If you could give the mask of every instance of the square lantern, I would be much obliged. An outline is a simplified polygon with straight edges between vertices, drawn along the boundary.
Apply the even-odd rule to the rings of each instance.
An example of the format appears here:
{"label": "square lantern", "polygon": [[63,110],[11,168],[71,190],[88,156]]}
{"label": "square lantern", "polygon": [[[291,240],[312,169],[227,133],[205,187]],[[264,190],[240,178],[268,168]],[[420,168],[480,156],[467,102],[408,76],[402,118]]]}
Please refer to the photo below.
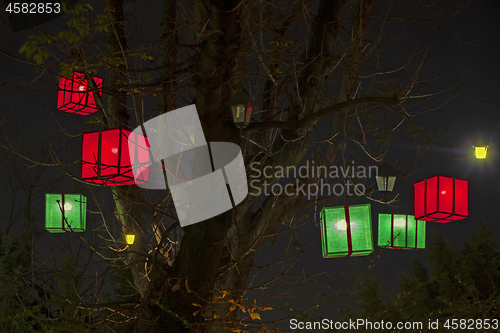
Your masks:
{"label": "square lantern", "polygon": [[426,221],[415,220],[414,215],[384,214],[379,214],[379,222],[378,245],[379,247],[383,247],[395,249],[425,249],[426,226]]}
{"label": "square lantern", "polygon": [[[57,106],[58,110],[71,113],[83,115],[88,115],[97,111],[96,103],[92,89],[92,85],[88,84],[84,74],[75,72],[73,76],[69,78],[63,77],[59,79],[59,88]],[[103,79],[95,77],[93,79],[95,87],[97,88],[100,96],[102,96],[102,85]]]}
{"label": "square lantern", "polygon": [[46,194],[46,213],[45,226],[48,231],[52,233],[72,232],[81,232],[85,231],[86,223],[86,197],[78,194],[66,194]]}
{"label": "square lantern", "polygon": [[[124,129],[112,129],[103,131],[84,133],[82,143],[82,178],[84,181],[111,186],[126,185],[133,185],[139,183],[143,184],[148,182],[149,147],[147,138]],[[136,170],[136,178],[134,178],[134,170]]]}
{"label": "square lantern", "polygon": [[450,222],[468,217],[468,181],[442,176],[434,176],[434,177],[418,182],[414,184],[414,215],[417,220],[445,223]]}
{"label": "square lantern", "polygon": [[342,257],[369,255],[373,251],[373,245],[371,215],[371,211],[370,204],[364,204],[362,205],[335,207],[325,207],[321,214],[321,233],[323,254],[323,258]]}

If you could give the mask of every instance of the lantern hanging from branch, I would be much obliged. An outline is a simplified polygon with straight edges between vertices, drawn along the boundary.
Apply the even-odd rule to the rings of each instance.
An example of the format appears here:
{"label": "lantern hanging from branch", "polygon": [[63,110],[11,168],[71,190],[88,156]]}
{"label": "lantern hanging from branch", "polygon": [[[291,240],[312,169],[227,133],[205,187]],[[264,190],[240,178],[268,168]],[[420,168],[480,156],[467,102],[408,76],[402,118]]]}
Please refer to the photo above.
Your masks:
{"label": "lantern hanging from branch", "polygon": [[377,173],[376,180],[378,189],[380,193],[386,194],[392,192],[395,184],[396,179],[400,174],[398,170],[391,166],[387,164],[383,164],[377,169]]}
{"label": "lantern hanging from branch", "polygon": [[72,232],[82,232],[85,230],[86,222],[86,197],[78,194],[63,194],[46,194],[46,214],[45,225],[47,230],[52,233]]}
{"label": "lantern hanging from branch", "polygon": [[102,96],[102,79],[96,77],[92,78],[93,82],[93,85],[89,84],[84,74],[75,72],[73,76],[69,78],[63,77],[59,79],[59,88],[57,106],[58,110],[71,113],[83,115],[88,115],[97,111],[97,109],[94,94],[96,89],[100,96]]}
{"label": "lantern hanging from branch", "polygon": [[474,148],[475,153],[475,157],[478,159],[486,159],[487,153],[488,145],[479,145],[477,146],[473,146]]}
{"label": "lantern hanging from branch", "polygon": [[231,109],[232,114],[235,125],[239,128],[244,128],[248,126],[250,121],[251,116],[253,109],[253,104],[251,99],[247,93],[243,91],[238,91],[233,95],[228,103]]}
{"label": "lantern hanging from branch", "polygon": [[323,255],[324,258],[357,256],[367,255],[373,252],[372,225],[371,220],[371,209],[369,204],[338,207],[326,207],[322,210],[321,217],[321,232]]}
{"label": "lantern hanging from branch", "polygon": [[[103,131],[84,133],[82,143],[82,179],[89,182],[111,186],[140,184],[148,182],[149,147],[147,138],[124,129],[112,129]],[[134,171],[136,176],[134,180]]]}
{"label": "lantern hanging from branch", "polygon": [[378,246],[381,247],[396,249],[425,249],[426,226],[426,221],[415,220],[414,215],[384,214],[379,214],[379,223]]}
{"label": "lantern hanging from branch", "polygon": [[133,245],[135,240],[135,234],[129,233],[128,232],[125,236],[126,242],[129,245]]}
{"label": "lantern hanging from branch", "polygon": [[445,223],[463,219],[468,217],[468,181],[442,176],[434,176],[434,177],[418,182],[414,184],[414,215],[417,220]]}

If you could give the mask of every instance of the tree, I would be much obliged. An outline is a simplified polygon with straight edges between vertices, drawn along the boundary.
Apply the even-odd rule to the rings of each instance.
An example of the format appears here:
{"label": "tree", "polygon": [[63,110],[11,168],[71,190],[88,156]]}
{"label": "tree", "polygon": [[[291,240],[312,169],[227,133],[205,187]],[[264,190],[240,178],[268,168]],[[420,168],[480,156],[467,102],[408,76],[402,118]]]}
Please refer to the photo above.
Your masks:
{"label": "tree", "polygon": [[438,320],[440,324],[439,328],[452,329],[453,318],[458,322],[465,320],[465,324],[468,329],[484,330],[488,331],[487,327],[481,327],[483,322],[496,320],[498,325],[499,314],[498,303],[500,299],[500,286],[498,278],[500,274],[499,255],[497,247],[493,241],[493,231],[480,224],[467,242],[462,250],[455,250],[440,237],[427,249],[428,261],[433,272],[430,276],[423,264],[417,261],[413,262],[413,270],[410,277],[402,273],[399,293],[385,302],[381,302],[380,283],[377,279],[370,279],[371,283],[366,284],[360,292],[363,302],[360,313],[362,318],[369,318],[373,321],[408,322],[420,322],[424,324],[424,332],[435,330],[439,327],[428,328],[427,323]]}
{"label": "tree", "polygon": [[[87,331],[83,323],[76,325],[85,316],[79,311],[72,311],[71,303],[78,297],[78,286],[82,283],[74,279],[78,277],[76,260],[67,253],[60,265],[55,269],[45,270],[38,260],[43,260],[43,255],[33,255],[40,249],[35,246],[35,240],[39,243],[44,242],[40,238],[41,231],[33,224],[39,217],[37,213],[39,198],[45,191],[50,191],[54,184],[61,181],[60,175],[53,179],[47,175],[47,164],[50,160],[50,148],[35,144],[22,135],[11,142],[6,139],[10,130],[14,129],[14,133],[21,133],[20,125],[13,116],[13,110],[7,110],[2,121],[11,125],[3,127],[1,133],[3,147],[8,149],[2,151],[1,185],[1,206],[8,208],[2,211],[0,220],[2,227],[0,234],[0,303],[1,311],[0,315],[2,331],[9,332],[27,332],[40,331],[47,332],[52,330],[78,332]],[[41,141],[51,141],[55,138],[49,132],[40,136]],[[10,240],[15,236],[15,241]]]}
{"label": "tree", "polygon": [[[395,40],[390,29],[400,30],[403,37],[445,24],[447,19],[465,8],[463,3],[457,4],[457,12],[440,15],[431,3],[377,2],[371,0],[269,1],[162,1],[161,26],[150,26],[151,15],[137,12],[144,3],[108,0],[103,3],[86,3],[66,8],[68,29],[55,32],[40,28],[19,51],[32,61],[38,73],[56,83],[60,75],[68,76],[74,71],[83,72],[86,77],[106,75],[103,98],[97,98],[98,113],[84,126],[85,130],[137,127],[150,118],[189,104],[196,104],[207,141],[236,142],[245,154],[245,166],[255,165],[247,174],[260,194],[249,196],[234,209],[204,222],[180,229],[169,192],[149,192],[134,186],[92,187],[88,190],[98,208],[102,226],[98,232],[108,236],[103,245],[86,243],[89,250],[106,259],[109,265],[125,264],[117,270],[129,269],[140,301],[106,303],[106,308],[121,315],[120,322],[135,322],[137,332],[164,332],[241,330],[247,325],[256,325],[261,313],[274,305],[248,300],[249,294],[286,276],[297,254],[286,253],[279,272],[262,285],[254,285],[250,279],[257,248],[275,234],[293,240],[297,228],[311,209],[343,199],[345,195],[311,195],[305,191],[325,182],[329,185],[364,177],[356,173],[337,179],[325,179],[325,173],[296,178],[289,195],[262,194],[270,184],[281,184],[283,176],[273,172],[265,184],[262,171],[295,168],[305,159],[313,160],[317,167],[347,166],[356,154],[368,165],[389,159],[388,144],[404,124],[418,145],[434,145],[439,135],[432,137],[414,120],[421,112],[435,110],[441,99],[433,99],[438,93],[423,94],[420,76],[430,45],[422,47],[418,44],[397,67],[384,62],[384,51],[406,42]],[[245,88],[260,107],[249,126],[240,132],[233,124],[227,103],[232,93]],[[74,171],[75,158],[59,153],[53,156],[52,167],[59,167],[66,177],[81,182]],[[377,200],[371,183],[349,194]],[[119,229],[123,232],[135,230],[135,243],[125,250]],[[82,299],[78,306],[93,311],[102,307],[99,299],[89,302]],[[102,314],[88,325],[94,328],[112,320]],[[114,203],[113,225],[105,205],[108,194]]]}

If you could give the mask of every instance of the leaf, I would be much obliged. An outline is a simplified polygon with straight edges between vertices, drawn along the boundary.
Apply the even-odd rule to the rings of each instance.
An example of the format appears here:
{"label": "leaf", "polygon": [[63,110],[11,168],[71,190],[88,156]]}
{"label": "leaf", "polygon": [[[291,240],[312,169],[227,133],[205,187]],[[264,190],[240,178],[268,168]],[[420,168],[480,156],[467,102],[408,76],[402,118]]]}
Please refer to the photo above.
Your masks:
{"label": "leaf", "polygon": [[189,287],[188,282],[188,278],[186,278],[185,285],[188,292],[189,293],[193,292],[192,291]]}
{"label": "leaf", "polygon": [[179,279],[176,284],[172,287],[172,291],[176,292],[176,291],[180,289],[180,287],[182,279]]}
{"label": "leaf", "polygon": [[260,314],[259,313],[251,312],[249,310],[249,313],[252,319],[254,320],[256,319],[261,320]]}
{"label": "leaf", "polygon": [[273,310],[273,307],[271,306],[267,306],[269,307],[258,307],[261,311],[272,310]]}

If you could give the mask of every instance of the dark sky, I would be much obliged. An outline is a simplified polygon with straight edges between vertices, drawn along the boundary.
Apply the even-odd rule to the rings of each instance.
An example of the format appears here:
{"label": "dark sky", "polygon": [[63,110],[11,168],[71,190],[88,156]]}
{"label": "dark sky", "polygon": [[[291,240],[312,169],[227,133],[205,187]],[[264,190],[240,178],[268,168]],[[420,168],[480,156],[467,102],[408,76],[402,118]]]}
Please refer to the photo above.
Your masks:
{"label": "dark sky", "polygon": [[[443,90],[463,77],[459,84],[451,91],[455,98],[439,110],[435,122],[448,136],[435,147],[429,148],[418,166],[421,170],[407,178],[396,182],[395,192],[400,193],[400,201],[392,208],[372,202],[373,231],[376,245],[378,213],[413,213],[413,183],[438,174],[469,180],[469,217],[452,223],[427,223],[427,244],[434,241],[437,232],[456,249],[461,249],[481,221],[495,231],[494,240],[500,245],[500,226],[497,211],[499,194],[500,144],[500,52],[497,33],[500,29],[500,3],[494,0],[472,1],[467,11],[452,19],[445,29],[432,33],[432,47],[420,78],[440,77],[426,84],[426,92],[435,92]],[[328,296],[333,296],[332,289],[337,291],[347,285],[353,285],[362,272],[362,268],[376,255],[381,255],[374,262],[375,276],[381,279],[389,294],[394,294],[399,284],[400,272],[410,273],[412,259],[416,259],[423,263],[427,262],[426,251],[403,251],[375,248],[375,254],[362,258],[341,258],[323,259],[321,255],[321,242],[319,230],[312,221],[307,226],[300,229],[299,237],[306,246],[304,254],[293,272],[311,274],[326,270],[331,277],[318,279],[325,284],[319,285],[311,283],[301,296],[301,301],[314,300],[317,293],[326,291]],[[403,139],[391,144],[392,157],[411,161],[416,150],[411,141]],[[487,160],[481,161],[475,159],[472,148],[474,137],[482,137],[489,146]],[[330,319],[338,310],[328,306],[317,312]],[[345,293],[343,298],[333,303],[340,308],[349,300]],[[349,200],[349,204],[366,203],[365,199]],[[427,123],[431,118],[423,116],[421,125]],[[452,37],[450,30],[456,35],[456,39]],[[325,286],[331,286],[331,290],[325,290]]]}
{"label": "dark sky", "polygon": [[[413,213],[413,182],[438,174],[469,180],[470,218],[446,224],[427,223],[427,241],[433,242],[435,231],[459,249],[481,220],[496,232],[494,239],[500,244],[500,226],[497,212],[500,183],[499,173],[500,167],[500,101],[500,49],[498,41],[500,4],[497,0],[474,0],[466,12],[455,17],[445,29],[432,33],[432,47],[421,77],[440,75],[438,79],[428,82],[426,90],[436,92],[453,84],[465,73],[461,82],[454,88],[452,94],[459,93],[456,98],[441,108],[435,121],[437,125],[443,124],[444,132],[450,135],[436,147],[430,148],[419,165],[423,169],[406,179],[397,181],[395,190],[401,194],[401,199],[396,208],[388,208],[372,202],[373,230],[376,245],[377,217],[379,212],[398,212]],[[55,113],[55,91],[40,93],[23,91],[3,86],[0,91],[2,112],[10,105],[15,106],[14,112],[22,118],[26,138],[34,143],[44,130],[56,125],[56,119],[69,129],[70,133],[76,133],[86,120],[81,117]],[[320,231],[311,220],[307,225],[299,230],[300,243],[308,245],[293,272],[311,274],[326,270],[333,277],[319,279],[335,290],[336,286],[343,286],[359,273],[359,268],[374,257],[323,259],[321,255]],[[381,250],[376,247],[376,253],[381,255],[375,262],[374,271],[388,289],[397,287],[399,271],[410,272],[413,257],[425,263],[425,251],[409,251]],[[30,66],[8,59],[3,54],[0,58],[3,66],[0,76],[0,81],[23,83],[29,82],[37,77]],[[479,133],[490,146],[487,161],[475,161],[472,152],[473,139]],[[28,30],[11,35],[11,39],[1,46],[3,50],[16,55],[20,46],[33,31]],[[392,155],[407,156],[410,161],[415,151],[410,141],[402,140],[391,145]],[[55,89],[45,77],[29,85],[30,89]],[[323,287],[307,284],[305,295],[311,290],[310,298]],[[53,29],[56,22],[61,23],[60,19],[41,26],[45,29]],[[269,248],[261,248],[259,258],[266,258]],[[367,202],[361,198],[349,202],[350,204]],[[333,316],[329,308],[325,315]],[[457,39],[453,38],[450,31],[456,34]],[[149,7],[141,9],[145,14]],[[460,44],[458,40],[469,42]]]}

